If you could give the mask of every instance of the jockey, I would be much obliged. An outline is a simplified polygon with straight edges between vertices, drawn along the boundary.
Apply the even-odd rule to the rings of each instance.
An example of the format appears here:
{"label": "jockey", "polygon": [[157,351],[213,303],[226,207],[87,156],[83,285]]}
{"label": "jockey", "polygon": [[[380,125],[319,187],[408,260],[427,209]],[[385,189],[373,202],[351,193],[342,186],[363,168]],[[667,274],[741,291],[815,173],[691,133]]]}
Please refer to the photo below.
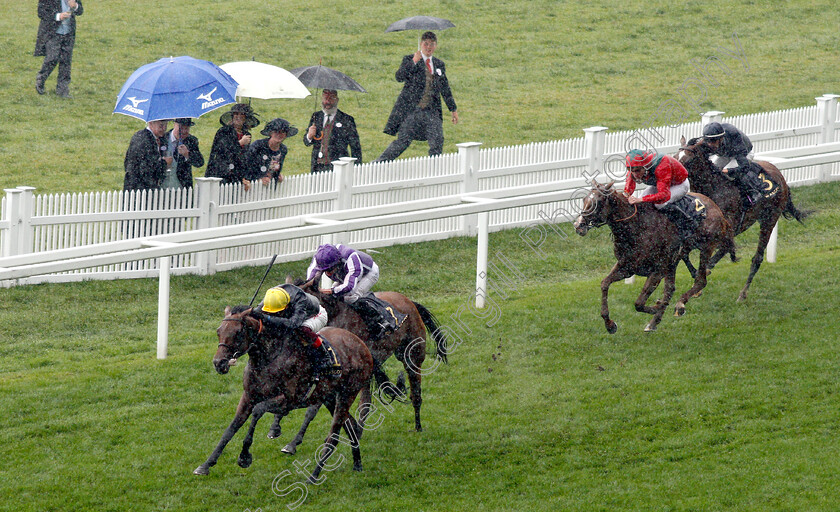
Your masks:
{"label": "jockey", "polygon": [[[685,239],[691,234],[680,219],[689,216],[680,209],[675,203],[686,195],[690,189],[687,171],[679,161],[669,156],[637,149],[633,149],[626,156],[625,162],[628,173],[624,193],[631,205],[644,202],[653,203],[656,209],[661,210],[675,223],[680,233],[681,238]],[[635,190],[637,182],[648,185],[641,198],[632,195]]]}
{"label": "jockey", "polygon": [[322,293],[333,295],[353,308],[366,321],[370,339],[376,339],[391,333],[397,327],[384,309],[387,305],[375,297],[370,291],[379,278],[379,267],[368,254],[341,244],[336,245],[327,244],[319,246],[307,271],[308,280],[313,279],[318,272],[324,272],[329,278],[337,283],[330,289],[321,289]]}
{"label": "jockey", "polygon": [[[704,127],[702,141],[718,158],[715,164],[724,174],[734,180],[742,195],[750,204],[754,203],[762,198],[762,185],[756,173],[752,171],[748,157],[753,147],[751,142],[747,136],[733,125],[726,123],[711,122]],[[724,167],[733,159],[737,162],[737,168],[728,170]]]}
{"label": "jockey", "polygon": [[[317,332],[327,325],[328,319],[327,313],[316,297],[308,294],[296,286],[289,284],[284,284],[268,289],[263,300],[251,314],[262,321],[267,328],[277,330],[283,328],[293,330],[303,335],[309,342],[306,346],[309,359],[312,363],[315,370],[315,381],[319,380],[320,373],[331,365],[331,359],[326,348]],[[340,372],[340,366],[333,368],[333,375]]]}

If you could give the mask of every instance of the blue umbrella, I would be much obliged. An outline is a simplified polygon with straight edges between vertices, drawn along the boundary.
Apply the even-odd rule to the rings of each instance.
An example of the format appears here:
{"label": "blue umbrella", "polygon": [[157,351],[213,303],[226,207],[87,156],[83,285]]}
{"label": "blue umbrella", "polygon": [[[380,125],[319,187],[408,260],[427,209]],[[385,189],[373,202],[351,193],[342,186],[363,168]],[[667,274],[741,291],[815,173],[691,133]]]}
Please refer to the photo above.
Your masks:
{"label": "blue umbrella", "polygon": [[234,103],[238,83],[227,73],[211,62],[197,59],[187,56],[161,59],[141,67],[132,74],[119,92],[116,105],[113,112],[130,116],[146,121],[181,118],[197,118],[206,113],[230,103]]}

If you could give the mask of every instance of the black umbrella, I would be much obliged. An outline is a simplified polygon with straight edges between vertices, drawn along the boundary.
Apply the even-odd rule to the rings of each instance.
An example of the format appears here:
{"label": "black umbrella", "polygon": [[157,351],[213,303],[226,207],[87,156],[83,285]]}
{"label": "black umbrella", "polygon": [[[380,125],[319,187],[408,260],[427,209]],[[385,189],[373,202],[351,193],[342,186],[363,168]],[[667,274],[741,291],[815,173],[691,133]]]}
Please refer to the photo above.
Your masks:
{"label": "black umbrella", "polygon": [[296,68],[289,71],[308,87],[319,89],[346,90],[350,91],[367,92],[362,86],[349,76],[339,71],[321,65]]}
{"label": "black umbrella", "polygon": [[409,30],[442,30],[456,26],[451,21],[441,18],[426,16],[414,16],[399,20],[388,27],[385,32],[391,32]]}

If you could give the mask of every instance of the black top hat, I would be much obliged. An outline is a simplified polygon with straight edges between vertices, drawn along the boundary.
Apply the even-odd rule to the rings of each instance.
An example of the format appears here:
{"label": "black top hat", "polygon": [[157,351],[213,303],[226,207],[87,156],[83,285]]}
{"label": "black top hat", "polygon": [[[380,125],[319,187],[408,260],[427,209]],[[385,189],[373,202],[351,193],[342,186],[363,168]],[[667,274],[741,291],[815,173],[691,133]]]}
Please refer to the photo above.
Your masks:
{"label": "black top hat", "polygon": [[173,121],[176,123],[183,126],[194,126],[196,122],[193,122],[191,118],[177,118]]}
{"label": "black top hat", "polygon": [[236,103],[231,109],[220,116],[220,123],[224,126],[230,124],[234,113],[241,113],[246,115],[244,126],[247,130],[253,128],[260,124],[257,114],[253,111],[250,105],[241,103]]}
{"label": "black top hat", "polygon": [[270,136],[271,133],[277,131],[286,133],[287,137],[292,137],[298,133],[298,129],[290,124],[287,120],[280,118],[275,118],[266,124],[260,133],[265,136]]}

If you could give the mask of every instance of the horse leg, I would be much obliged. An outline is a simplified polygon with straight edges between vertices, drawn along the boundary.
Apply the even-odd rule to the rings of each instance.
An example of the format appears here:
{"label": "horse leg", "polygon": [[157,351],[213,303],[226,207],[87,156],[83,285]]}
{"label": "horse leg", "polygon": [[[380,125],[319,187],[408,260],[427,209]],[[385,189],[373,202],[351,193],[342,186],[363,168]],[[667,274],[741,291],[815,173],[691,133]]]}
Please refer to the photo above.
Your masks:
{"label": "horse leg", "polygon": [[662,318],[663,314],[669,303],[675,288],[675,281],[676,263],[669,268],[665,278],[663,297],[660,301],[657,301],[656,311],[653,317],[644,329],[645,332],[650,332],[655,331]]}
{"label": "horse leg", "polygon": [[361,462],[358,439],[355,436],[344,424],[347,419],[350,415],[349,410],[354,397],[342,397],[331,403],[326,401],[324,404],[333,414],[333,419],[329,433],[324,443],[321,457],[319,458],[313,471],[308,479],[308,483],[317,484],[322,483],[318,478],[327,460],[334,452],[338,443],[340,430],[344,427],[350,439],[350,443],[353,450],[354,464],[354,470],[361,470]]}
{"label": "horse leg", "polygon": [[224,432],[221,439],[216,447],[206,461],[192,472],[197,475],[209,475],[209,468],[215,465],[225,447],[235,434],[244,424],[251,412],[253,406],[250,402],[249,397],[247,393],[243,393],[243,395],[238,406],[237,411],[231,423]]}
{"label": "horse leg", "polygon": [[243,441],[242,449],[237,461],[238,465],[243,468],[248,468],[252,463],[253,458],[249,450],[252,444],[256,426],[261,417],[266,413],[269,406],[269,401],[265,401],[256,405],[253,410],[251,417],[251,423],[245,438]]}
{"label": "horse leg", "polygon": [[425,342],[413,342],[407,347],[408,351],[404,363],[405,370],[408,375],[411,401],[414,409],[415,417],[415,432],[422,432],[420,413],[422,403],[421,380],[421,376],[420,372],[425,358]]}
{"label": "horse leg", "polygon": [[696,278],[697,273],[697,269],[693,265],[690,260],[690,253],[687,251],[685,251],[681,258],[690,274],[692,278]]}
{"label": "horse leg", "polygon": [[296,447],[301,444],[306,431],[310,423],[315,417],[321,406],[321,404],[313,404],[307,408],[303,423],[302,424],[299,431],[292,441],[289,442],[285,447],[281,449],[281,452],[292,455],[296,454]]}
{"label": "horse leg", "polygon": [[695,277],[692,287],[682,295],[675,306],[675,316],[679,317],[685,315],[685,305],[689,299],[700,294],[701,290],[707,285],[707,273],[708,263],[713,249],[711,247],[700,250],[699,271]]}
{"label": "horse leg", "polygon": [[605,326],[607,330],[610,334],[614,334],[617,330],[618,327],[616,323],[610,319],[608,304],[608,289],[612,283],[631,276],[632,272],[626,270],[620,267],[620,263],[616,263],[607,276],[602,280],[601,285],[602,296],[601,305],[601,315],[604,320]]}
{"label": "horse leg", "polygon": [[282,430],[280,422],[283,416],[278,414],[275,417],[267,435],[268,439],[274,439],[279,438],[282,434]]}
{"label": "horse leg", "polygon": [[778,211],[771,216],[763,217],[760,221],[760,230],[758,244],[756,252],[752,259],[750,271],[748,278],[745,285],[739,295],[737,302],[742,302],[746,300],[748,290],[755,275],[759,269],[763,260],[765,250],[770,238],[773,228],[778,220],[779,216]]}
{"label": "horse leg", "polygon": [[653,307],[647,306],[646,304],[650,296],[661,281],[662,277],[653,273],[646,280],[643,286],[642,290],[635,303],[635,311],[647,313],[653,315],[659,310]]}
{"label": "horse leg", "polygon": [[[359,405],[357,409],[357,413],[359,417],[358,423],[359,423],[361,429],[363,429],[372,407],[372,399],[371,386],[374,381],[370,381],[360,390],[359,399]],[[361,432],[359,432],[359,436],[361,436]]]}

